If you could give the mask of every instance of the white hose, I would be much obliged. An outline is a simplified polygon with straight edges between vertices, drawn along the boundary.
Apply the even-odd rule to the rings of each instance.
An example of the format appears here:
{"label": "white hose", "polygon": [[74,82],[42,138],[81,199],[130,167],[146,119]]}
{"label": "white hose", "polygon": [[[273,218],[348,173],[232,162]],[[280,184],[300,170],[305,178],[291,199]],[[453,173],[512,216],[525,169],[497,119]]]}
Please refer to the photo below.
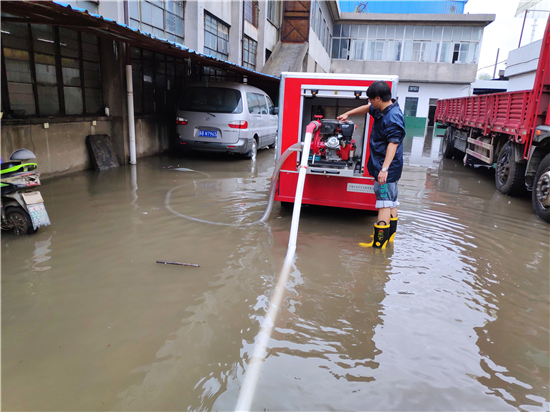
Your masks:
{"label": "white hose", "polygon": [[[165,198],[165,206],[170,212],[179,217],[198,222],[222,226],[229,226],[238,227],[249,226],[265,222],[268,218],[272,210],[278,177],[281,167],[290,154],[302,150],[302,143],[296,143],[285,150],[285,151],[281,156],[276,164],[272,175],[269,195],[266,209],[261,219],[257,221],[249,223],[227,223],[208,221],[192,217],[178,212],[171,207],[170,203],[172,192],[186,186],[188,183],[173,188],[168,191]],[[208,174],[190,169],[180,168],[176,168],[171,170],[192,172],[204,174],[210,178]]]}
{"label": "white hose", "polygon": [[251,359],[250,357],[249,367],[244,376],[244,381],[240,391],[235,411],[249,411],[251,406],[257,384],[267,349],[268,344],[275,322],[278,311],[283,301],[285,286],[288,280],[290,274],[290,270],[294,262],[298,229],[303,191],[313,130],[316,130],[319,124],[313,121],[307,128],[303,148],[296,193],[294,204],[291,227],[287,254],[273,295],[270,304],[264,324],[258,335],[257,341]]}

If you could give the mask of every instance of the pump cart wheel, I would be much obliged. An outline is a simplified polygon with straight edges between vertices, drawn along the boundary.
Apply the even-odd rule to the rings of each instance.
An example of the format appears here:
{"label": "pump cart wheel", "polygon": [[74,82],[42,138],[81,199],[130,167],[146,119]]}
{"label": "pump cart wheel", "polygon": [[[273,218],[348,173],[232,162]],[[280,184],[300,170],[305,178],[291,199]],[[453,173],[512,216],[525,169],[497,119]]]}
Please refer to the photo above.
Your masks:
{"label": "pump cart wheel", "polygon": [[35,233],[38,229],[34,229],[30,216],[22,207],[18,206],[12,206],[6,208],[6,218],[14,225],[13,231],[16,235],[31,234]]}
{"label": "pump cart wheel", "polygon": [[442,150],[444,158],[449,159],[455,157],[457,151],[454,147],[454,143],[452,139],[453,129],[449,127],[450,128],[447,128],[444,134],[442,145]]}
{"label": "pump cart wheel", "polygon": [[543,220],[550,223],[550,154],[547,154],[539,165],[535,178],[532,194],[532,203],[536,215]]}
{"label": "pump cart wheel", "polygon": [[256,139],[253,139],[252,142],[252,147],[248,153],[247,152],[246,157],[251,159],[256,157],[257,151],[257,144]]}
{"label": "pump cart wheel", "polygon": [[507,142],[502,148],[498,156],[495,175],[495,183],[498,190],[505,195],[516,195],[522,193],[525,189],[524,177],[526,164],[516,162],[514,152],[514,148],[511,142]]}

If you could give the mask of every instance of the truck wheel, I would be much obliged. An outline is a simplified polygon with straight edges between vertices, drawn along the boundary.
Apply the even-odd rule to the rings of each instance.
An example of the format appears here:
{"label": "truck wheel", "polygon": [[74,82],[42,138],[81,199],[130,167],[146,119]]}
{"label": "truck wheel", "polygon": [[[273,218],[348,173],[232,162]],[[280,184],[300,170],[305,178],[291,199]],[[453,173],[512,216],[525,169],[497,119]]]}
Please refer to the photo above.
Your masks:
{"label": "truck wheel", "polygon": [[550,223],[550,154],[547,154],[539,165],[535,178],[532,194],[532,203],[536,215],[543,220]]}
{"label": "truck wheel", "polygon": [[519,163],[515,161],[514,150],[513,146],[511,142],[507,142],[500,151],[497,162],[495,176],[495,183],[498,190],[505,195],[516,195],[522,193],[525,189],[524,179],[526,164],[524,163]]}
{"label": "truck wheel", "polygon": [[456,149],[454,147],[454,143],[452,139],[453,131],[451,127],[447,128],[444,134],[442,145],[442,150],[444,158],[449,159],[453,158],[454,157],[456,153]]}
{"label": "truck wheel", "polygon": [[6,216],[7,220],[11,222],[14,227],[13,232],[17,235],[29,234],[28,235],[36,233],[37,229],[34,229],[30,216],[22,207],[18,206],[12,206],[6,208]]}

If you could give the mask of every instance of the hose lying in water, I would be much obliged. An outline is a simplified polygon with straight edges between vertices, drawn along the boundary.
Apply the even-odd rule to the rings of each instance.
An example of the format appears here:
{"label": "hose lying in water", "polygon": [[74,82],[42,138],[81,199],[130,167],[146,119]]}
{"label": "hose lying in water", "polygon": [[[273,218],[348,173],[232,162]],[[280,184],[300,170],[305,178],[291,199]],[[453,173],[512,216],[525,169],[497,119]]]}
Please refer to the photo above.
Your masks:
{"label": "hose lying in water", "polygon": [[[185,185],[178,186],[171,189],[167,192],[165,199],[165,206],[169,211],[178,216],[187,219],[198,222],[223,226],[231,226],[238,227],[249,226],[265,222],[269,217],[272,210],[278,177],[282,165],[291,153],[299,151],[302,151],[302,143],[300,142],[288,147],[281,156],[276,164],[272,175],[269,195],[266,209],[261,219],[257,221],[249,223],[242,223],[238,224],[234,223],[223,223],[204,220],[185,215],[174,210],[170,205],[170,200],[172,192],[179,189]],[[204,174],[209,177],[206,173],[195,171],[191,169],[185,169],[173,169],[171,170],[183,171],[187,171]]]}
{"label": "hose lying in water", "polygon": [[290,274],[290,270],[294,262],[295,253],[304,184],[306,175],[309,153],[313,132],[319,127],[319,123],[315,121],[307,125],[305,139],[302,150],[302,155],[294,204],[290,234],[287,254],[273,295],[270,304],[264,324],[263,329],[259,332],[252,356],[249,363],[249,367],[244,376],[244,381],[240,391],[235,411],[249,411],[253,398],[267,349],[268,344],[275,322],[278,311],[282,303],[286,284]]}

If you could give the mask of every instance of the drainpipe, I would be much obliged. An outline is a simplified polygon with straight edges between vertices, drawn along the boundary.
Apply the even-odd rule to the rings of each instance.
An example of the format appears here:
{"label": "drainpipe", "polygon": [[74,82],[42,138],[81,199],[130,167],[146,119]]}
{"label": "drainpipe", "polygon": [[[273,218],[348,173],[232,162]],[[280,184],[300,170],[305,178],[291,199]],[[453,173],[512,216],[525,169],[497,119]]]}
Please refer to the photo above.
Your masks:
{"label": "drainpipe", "polygon": [[126,44],[126,68],[127,90],[128,121],[129,139],[130,164],[136,164],[136,153],[135,130],[134,107],[133,87],[132,72],[131,58],[130,49],[130,44]]}

